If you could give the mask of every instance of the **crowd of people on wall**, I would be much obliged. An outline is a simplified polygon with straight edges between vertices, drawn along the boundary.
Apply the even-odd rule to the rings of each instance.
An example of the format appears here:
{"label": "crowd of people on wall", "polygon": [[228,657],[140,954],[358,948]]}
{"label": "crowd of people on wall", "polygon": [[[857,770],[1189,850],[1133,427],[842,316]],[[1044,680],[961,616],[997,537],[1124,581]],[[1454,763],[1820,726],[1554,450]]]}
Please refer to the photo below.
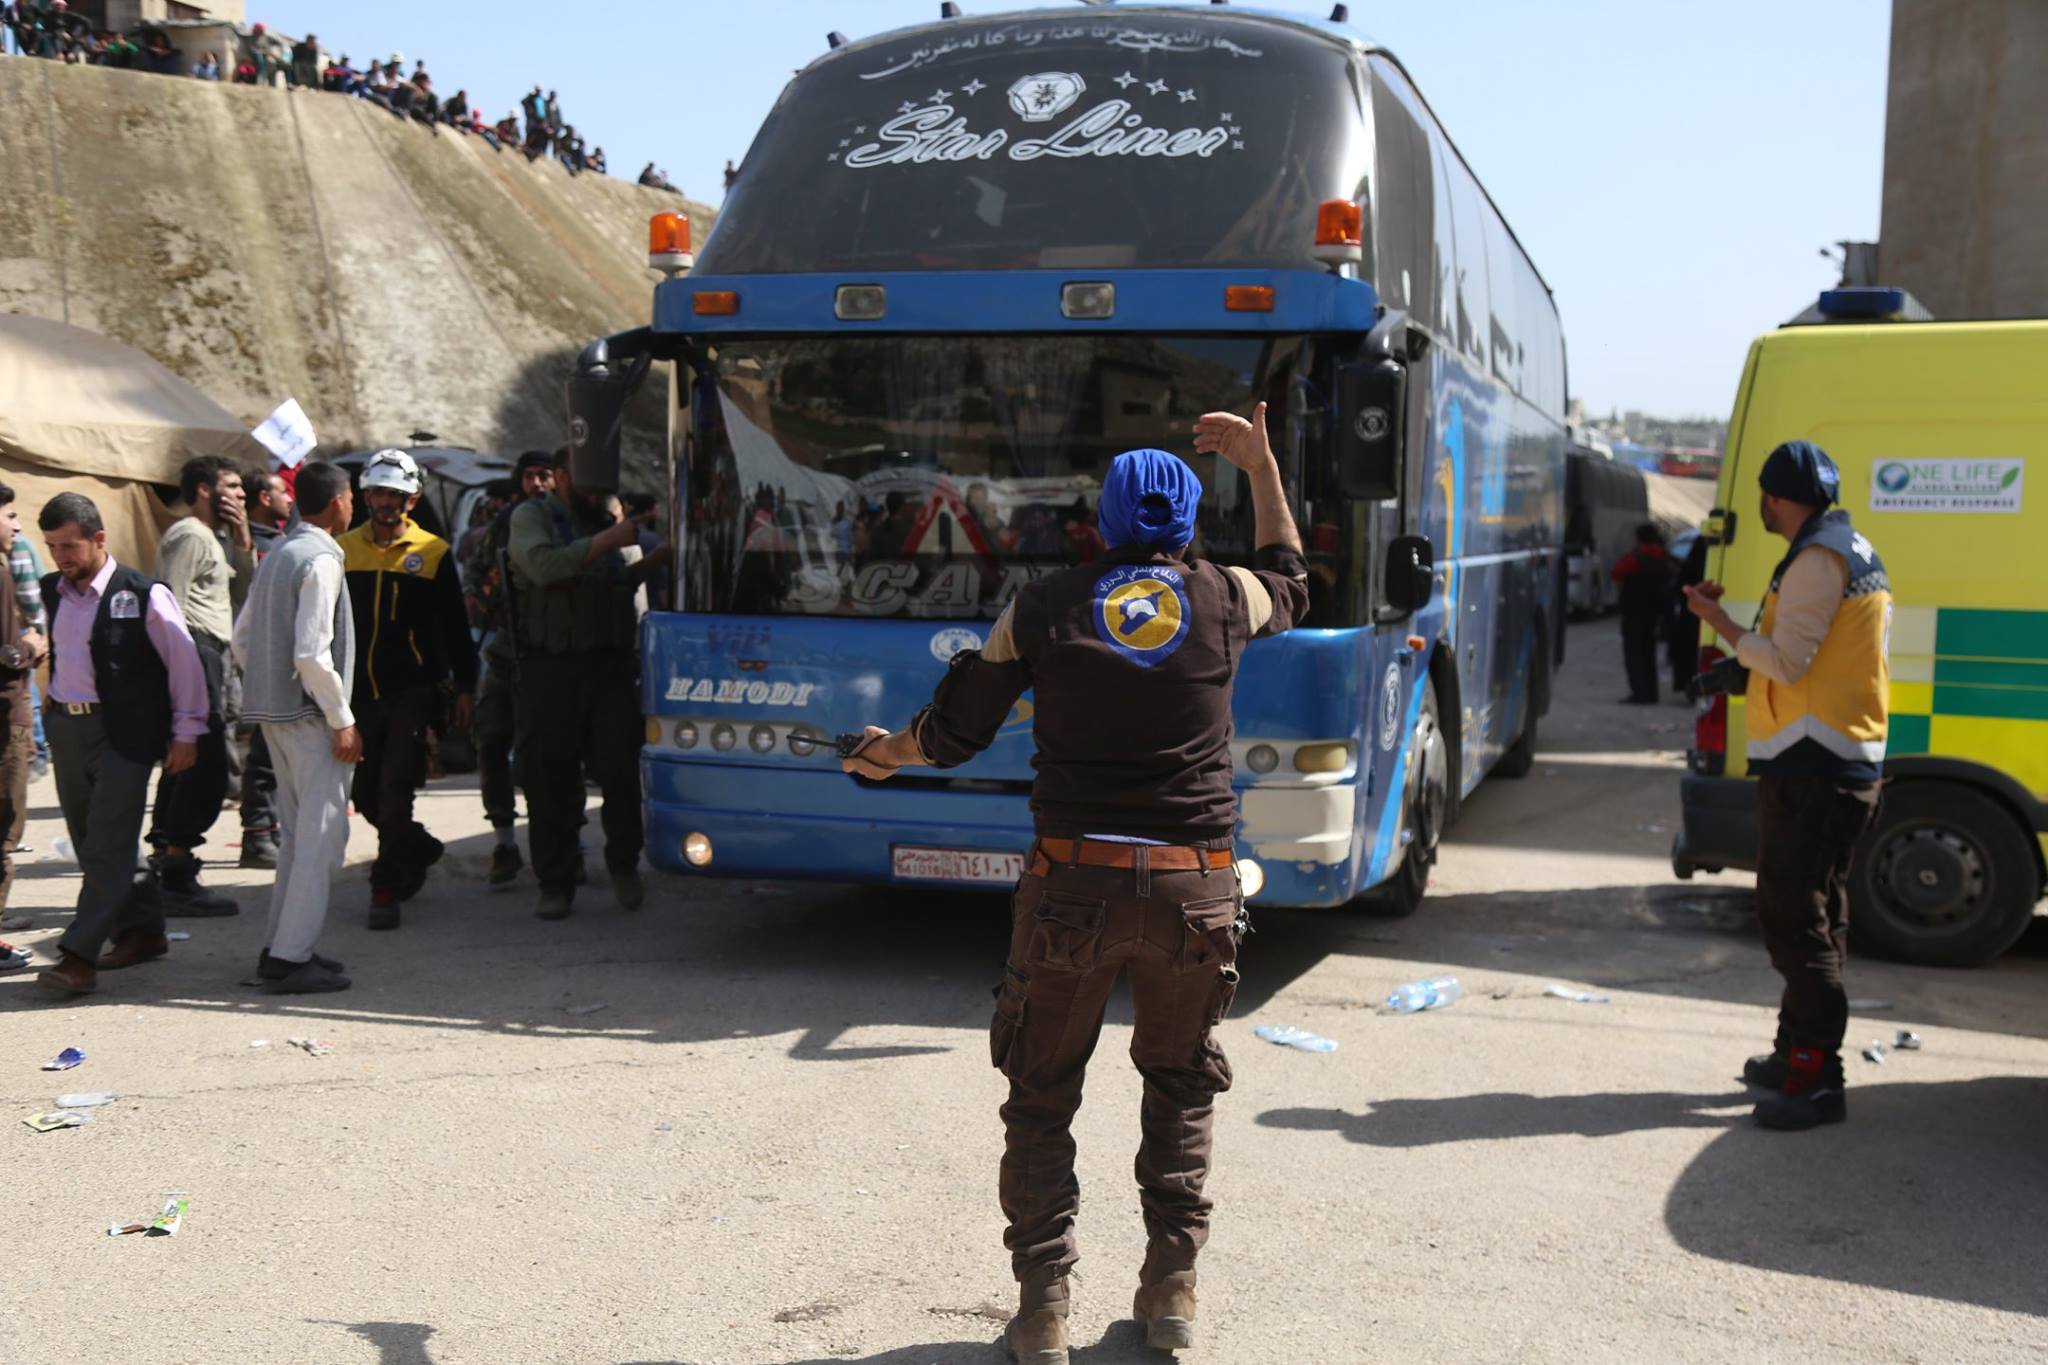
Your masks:
{"label": "crowd of people on wall", "polygon": [[[438,132],[444,126],[481,139],[495,151],[520,150],[531,160],[550,156],[571,173],[609,173],[605,151],[564,120],[558,93],[535,85],[516,110],[493,122],[465,87],[441,95],[421,59],[406,73],[403,53],[359,63],[350,54],[325,52],[314,33],[293,42],[259,22],[233,30],[235,42],[229,51],[206,50],[192,58],[175,43],[165,25],[144,22],[127,32],[102,32],[65,0],[0,0],[0,51],[76,64],[96,65],[198,79],[342,94],[358,98]],[[641,184],[680,193],[651,163],[638,179]]]}

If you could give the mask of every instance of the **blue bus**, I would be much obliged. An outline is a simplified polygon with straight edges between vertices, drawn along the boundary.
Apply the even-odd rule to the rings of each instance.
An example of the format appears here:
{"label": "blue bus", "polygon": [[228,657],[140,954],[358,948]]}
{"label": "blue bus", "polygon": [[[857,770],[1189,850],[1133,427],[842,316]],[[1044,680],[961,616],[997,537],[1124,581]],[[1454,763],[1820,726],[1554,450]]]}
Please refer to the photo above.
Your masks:
{"label": "blue bus", "polygon": [[[644,637],[644,790],[650,860],[662,868],[708,875],[947,885],[1009,885],[1031,840],[1032,710],[1028,695],[975,764],[869,785],[840,774],[830,742],[835,733],[908,722],[956,651],[971,647],[1025,582],[1103,552],[1094,509],[1101,473],[1119,450],[1159,444],[1189,457],[1205,487],[1193,554],[1248,563],[1253,523],[1248,487],[1229,464],[1191,452],[1191,421],[1264,400],[1311,561],[1313,609],[1305,629],[1253,645],[1241,663],[1234,744],[1247,878],[1267,904],[1342,905],[1368,892],[1396,914],[1418,906],[1441,835],[1484,774],[1526,774],[1564,639],[1565,349],[1549,290],[1397,60],[1341,25],[1240,8],[1119,7],[957,18],[834,47],[791,80],[758,134],[694,269],[656,286],[652,322],[587,347],[570,385],[575,466],[584,485],[616,478],[620,404],[654,358],[668,360],[676,611],[648,616]],[[665,240],[657,264],[682,265],[681,243]]]}

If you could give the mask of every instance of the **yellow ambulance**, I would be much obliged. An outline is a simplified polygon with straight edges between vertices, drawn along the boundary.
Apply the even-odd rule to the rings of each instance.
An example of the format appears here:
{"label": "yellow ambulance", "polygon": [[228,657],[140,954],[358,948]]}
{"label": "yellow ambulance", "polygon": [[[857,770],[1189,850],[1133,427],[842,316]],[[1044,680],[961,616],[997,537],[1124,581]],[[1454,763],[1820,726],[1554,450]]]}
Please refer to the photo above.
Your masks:
{"label": "yellow ambulance", "polygon": [[[1786,546],[1759,522],[1757,477],[1766,454],[1783,440],[1806,439],[1822,446],[1841,468],[1841,504],[1884,559],[1896,605],[1890,636],[1890,726],[1883,810],[1855,857],[1850,928],[1859,949],[1933,965],[1976,966],[2002,953],[2028,928],[2048,878],[2048,393],[2048,320],[1937,322],[1896,320],[1912,305],[1898,290],[1846,289],[1824,293],[1813,323],[1788,325],[1753,342],[1738,390],[1708,538],[1707,576],[1726,585],[1725,606],[1738,621],[1751,621]],[[1745,779],[1743,701],[1723,695],[1703,702],[1682,794],[1684,818],[1671,855],[1675,874],[1755,868],[1757,809],[1754,784]],[[1711,632],[1702,637],[1702,668],[1726,650]]]}

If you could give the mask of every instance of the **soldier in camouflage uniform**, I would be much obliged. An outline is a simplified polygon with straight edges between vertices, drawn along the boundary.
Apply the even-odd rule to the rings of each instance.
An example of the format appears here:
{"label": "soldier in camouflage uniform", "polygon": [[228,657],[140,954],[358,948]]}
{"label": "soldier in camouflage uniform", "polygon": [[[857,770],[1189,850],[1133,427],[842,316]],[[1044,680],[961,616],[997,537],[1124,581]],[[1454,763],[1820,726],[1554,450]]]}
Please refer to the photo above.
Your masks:
{"label": "soldier in camouflage uniform", "polygon": [[516,626],[515,767],[527,801],[532,862],[542,888],[536,912],[542,919],[563,919],[571,912],[581,859],[577,837],[583,814],[585,771],[601,790],[606,864],[619,905],[636,910],[645,899],[637,862],[644,843],[637,766],[643,723],[640,711],[634,594],[641,581],[669,559],[663,551],[628,566],[620,552],[635,543],[645,517],[608,518],[598,496],[577,493],[566,446],[556,454],[553,493],[520,503],[512,512],[509,531],[511,608]]}

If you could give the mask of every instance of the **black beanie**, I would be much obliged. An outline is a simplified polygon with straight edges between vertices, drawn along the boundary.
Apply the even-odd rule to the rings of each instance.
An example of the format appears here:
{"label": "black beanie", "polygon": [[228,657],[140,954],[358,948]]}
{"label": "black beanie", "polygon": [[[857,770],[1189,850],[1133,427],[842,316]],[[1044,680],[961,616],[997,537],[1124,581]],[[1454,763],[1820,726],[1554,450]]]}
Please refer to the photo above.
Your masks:
{"label": "black beanie", "polygon": [[1801,440],[1783,443],[1774,449],[1765,460],[1759,478],[1759,484],[1765,493],[1807,506],[1826,507],[1836,502],[1839,494],[1839,472],[1831,458],[1816,444]]}

